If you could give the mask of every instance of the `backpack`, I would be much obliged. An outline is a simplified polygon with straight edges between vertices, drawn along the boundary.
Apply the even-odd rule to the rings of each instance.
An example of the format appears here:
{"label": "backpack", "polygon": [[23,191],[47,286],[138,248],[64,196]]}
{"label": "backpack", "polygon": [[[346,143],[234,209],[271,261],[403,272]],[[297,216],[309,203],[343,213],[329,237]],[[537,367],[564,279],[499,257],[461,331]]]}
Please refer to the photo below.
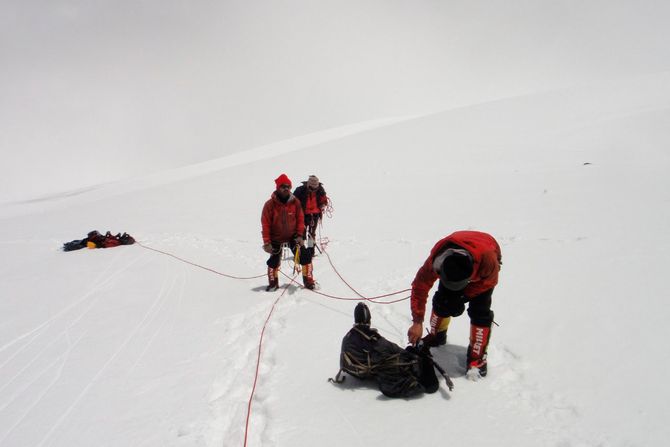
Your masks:
{"label": "backpack", "polygon": [[413,347],[404,349],[381,336],[376,329],[372,328],[367,324],[357,324],[343,337],[340,358],[340,370],[333,382],[340,383],[344,381],[343,372],[361,379],[372,379],[376,380],[380,390],[386,397],[408,397],[422,392],[433,393],[440,387],[429,354],[423,354]]}
{"label": "backpack", "polygon": [[72,251],[87,247],[90,248],[109,248],[121,245],[130,245],[135,243],[135,239],[127,233],[118,233],[115,235],[108,231],[103,235],[95,230],[88,233],[86,238],[79,240],[74,240],[63,244],[63,251]]}
{"label": "backpack", "polygon": [[453,383],[444,369],[434,361],[430,353],[429,347],[421,342],[415,346],[409,346],[404,349],[381,336],[376,329],[370,327],[371,315],[369,309],[365,303],[359,302],[355,308],[354,313],[354,325],[345,336],[342,341],[340,357],[340,369],[335,378],[328,381],[339,384],[346,379],[343,372],[361,379],[372,379],[376,380],[380,390],[387,397],[408,397],[422,392],[433,393],[440,387],[435,371],[436,368],[444,378],[449,390],[453,390]]}

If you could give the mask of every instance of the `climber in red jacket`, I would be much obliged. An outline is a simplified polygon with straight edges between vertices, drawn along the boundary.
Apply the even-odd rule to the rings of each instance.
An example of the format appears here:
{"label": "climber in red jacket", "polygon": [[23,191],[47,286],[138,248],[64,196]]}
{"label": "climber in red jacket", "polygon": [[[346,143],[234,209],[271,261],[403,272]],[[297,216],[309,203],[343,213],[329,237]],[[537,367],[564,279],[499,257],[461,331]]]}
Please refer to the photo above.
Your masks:
{"label": "climber in red jacket", "polygon": [[[437,242],[431,251],[428,258],[418,271],[412,283],[411,302],[412,324],[408,331],[409,342],[415,344],[421,340],[427,345],[435,347],[446,343],[446,333],[451,318],[463,314],[467,302],[471,326],[466,368],[469,377],[486,376],[487,372],[486,355],[494,314],[491,309],[492,293],[498,282],[498,275],[501,263],[501,251],[498,243],[490,234],[476,231],[457,231]],[[433,297],[430,321],[430,332],[422,339],[427,297],[430,290],[439,277],[438,288]]]}
{"label": "climber in red jacket", "polygon": [[271,197],[264,205],[261,218],[263,243],[263,248],[271,257],[267,260],[269,285],[266,290],[270,291],[278,289],[278,276],[281,257],[281,245],[286,242],[294,254],[300,246],[300,263],[302,267],[303,283],[306,288],[314,290],[315,284],[312,271],[312,253],[303,247],[303,235],[305,230],[304,215],[300,202],[291,192],[291,181],[285,174],[281,174],[275,181],[276,188]]}

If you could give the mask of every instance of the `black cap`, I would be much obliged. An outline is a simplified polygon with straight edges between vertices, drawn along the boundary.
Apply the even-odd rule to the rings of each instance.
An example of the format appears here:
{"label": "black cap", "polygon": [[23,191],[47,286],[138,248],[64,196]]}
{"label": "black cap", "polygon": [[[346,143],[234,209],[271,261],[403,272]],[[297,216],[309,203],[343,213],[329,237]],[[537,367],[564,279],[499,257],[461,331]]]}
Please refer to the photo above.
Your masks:
{"label": "black cap", "polygon": [[469,283],[473,272],[473,261],[471,256],[467,250],[458,248],[453,249],[451,248],[446,251],[440,271],[440,277],[442,285],[449,290],[458,291],[465,289]]}
{"label": "black cap", "polygon": [[369,309],[365,303],[361,302],[357,304],[357,305],[354,311],[354,316],[355,324],[360,324],[369,325],[371,320],[371,315]]}

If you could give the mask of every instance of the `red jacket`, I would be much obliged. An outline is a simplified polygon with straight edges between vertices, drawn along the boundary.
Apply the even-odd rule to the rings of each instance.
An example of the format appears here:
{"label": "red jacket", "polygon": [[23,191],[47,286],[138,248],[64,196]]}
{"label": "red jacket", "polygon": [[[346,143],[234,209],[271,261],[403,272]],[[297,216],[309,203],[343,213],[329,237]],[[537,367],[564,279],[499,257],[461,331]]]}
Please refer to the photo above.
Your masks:
{"label": "red jacket", "polygon": [[414,322],[423,322],[428,294],[434,283],[440,275],[434,269],[433,264],[435,257],[450,245],[455,245],[466,250],[472,255],[474,263],[472,276],[470,282],[463,293],[466,298],[472,298],[496,286],[498,281],[498,273],[500,269],[501,253],[500,247],[494,238],[486,233],[474,231],[458,231],[444,238],[436,243],[427,259],[418,271],[412,283],[411,302],[412,317]]}
{"label": "red jacket", "polygon": [[262,212],[261,220],[262,226],[262,235],[264,244],[275,242],[281,243],[288,242],[304,232],[305,228],[304,221],[304,214],[300,202],[291,194],[287,202],[283,203],[277,198],[275,193],[273,192],[270,199],[265,203]]}
{"label": "red jacket", "polygon": [[293,194],[299,199],[302,204],[305,214],[317,214],[321,213],[323,208],[327,206],[328,200],[325,189],[320,182],[316,191],[311,191],[307,186],[307,182],[302,182],[302,185],[297,187]]}

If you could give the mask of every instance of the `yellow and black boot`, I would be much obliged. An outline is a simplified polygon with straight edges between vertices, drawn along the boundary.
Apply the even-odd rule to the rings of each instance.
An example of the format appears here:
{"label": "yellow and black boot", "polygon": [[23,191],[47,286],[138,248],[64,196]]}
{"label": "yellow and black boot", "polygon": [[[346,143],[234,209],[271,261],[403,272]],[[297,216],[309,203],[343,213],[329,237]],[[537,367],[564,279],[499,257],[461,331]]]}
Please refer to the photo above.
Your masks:
{"label": "yellow and black boot", "polygon": [[268,286],[266,287],[266,291],[274,291],[278,289],[278,278],[279,270],[278,266],[277,268],[268,267],[267,275],[268,279]]}
{"label": "yellow and black boot", "polygon": [[315,288],[315,282],[313,276],[313,267],[311,263],[310,264],[302,265],[303,284],[305,288],[312,290]]}
{"label": "yellow and black boot", "polygon": [[445,345],[447,340],[447,330],[451,320],[451,317],[439,317],[434,311],[431,313],[430,324],[431,328],[429,333],[423,339],[424,344],[429,347],[435,347]]}

